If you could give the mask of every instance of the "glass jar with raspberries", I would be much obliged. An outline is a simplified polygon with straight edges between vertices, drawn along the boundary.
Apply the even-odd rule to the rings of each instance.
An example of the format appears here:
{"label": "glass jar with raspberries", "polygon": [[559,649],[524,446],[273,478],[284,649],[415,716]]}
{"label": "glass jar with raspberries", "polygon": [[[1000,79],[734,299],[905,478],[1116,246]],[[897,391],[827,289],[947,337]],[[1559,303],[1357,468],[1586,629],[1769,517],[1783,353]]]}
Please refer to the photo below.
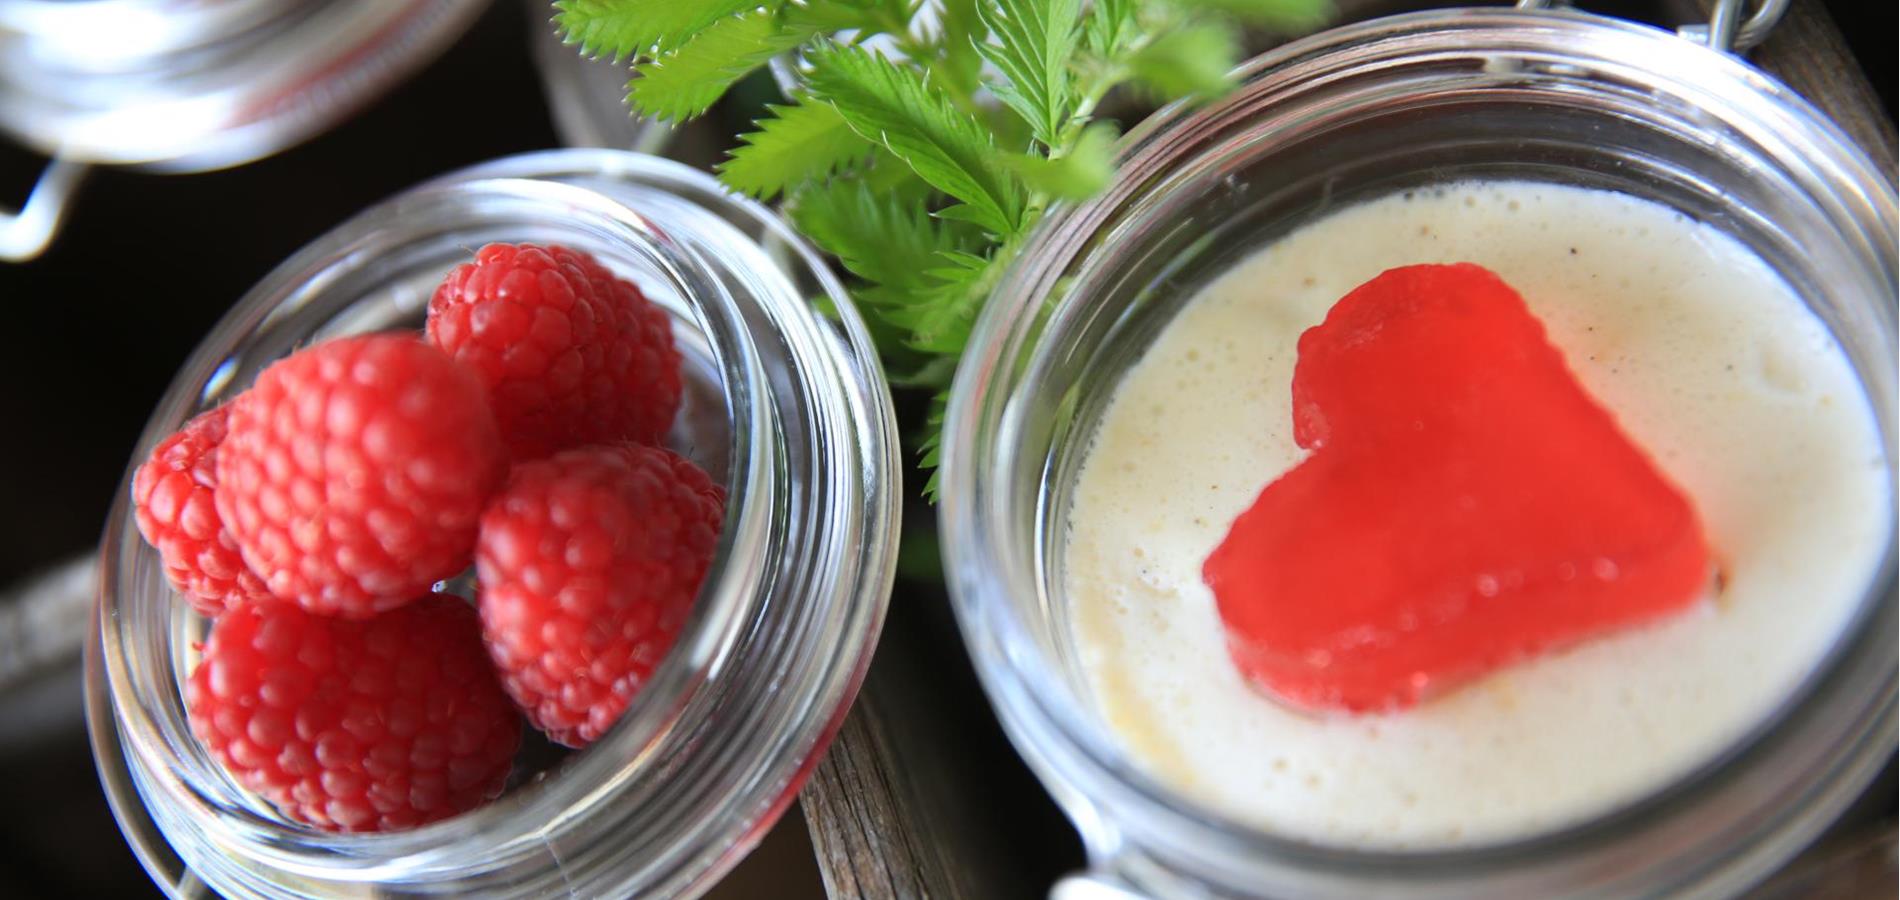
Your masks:
{"label": "glass jar with raspberries", "polygon": [[106,532],[100,613],[88,657],[88,709],[100,771],[121,824],[153,876],[176,891],[198,882],[228,897],[350,892],[617,895],[690,893],[721,875],[786,808],[856,692],[881,623],[894,567],[898,467],[889,398],[861,322],[824,264],[773,215],[684,166],[630,153],[584,150],[511,157],[430,182],[363,213],[287,260],[236,306],[187,363],[156,412]]}

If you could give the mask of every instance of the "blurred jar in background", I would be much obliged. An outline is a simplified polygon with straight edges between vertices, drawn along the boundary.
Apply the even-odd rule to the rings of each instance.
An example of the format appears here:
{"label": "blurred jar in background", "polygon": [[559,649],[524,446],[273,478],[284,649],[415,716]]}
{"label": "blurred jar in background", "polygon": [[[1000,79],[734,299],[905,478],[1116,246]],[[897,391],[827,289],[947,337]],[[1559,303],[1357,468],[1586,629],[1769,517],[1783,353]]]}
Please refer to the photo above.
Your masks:
{"label": "blurred jar in background", "polygon": [[18,213],[0,200],[0,261],[33,259],[49,245],[88,165],[126,165],[163,173],[208,171],[241,164],[284,150],[332,127],[399,83],[461,35],[485,6],[484,0],[0,0],[0,132],[52,160]]}

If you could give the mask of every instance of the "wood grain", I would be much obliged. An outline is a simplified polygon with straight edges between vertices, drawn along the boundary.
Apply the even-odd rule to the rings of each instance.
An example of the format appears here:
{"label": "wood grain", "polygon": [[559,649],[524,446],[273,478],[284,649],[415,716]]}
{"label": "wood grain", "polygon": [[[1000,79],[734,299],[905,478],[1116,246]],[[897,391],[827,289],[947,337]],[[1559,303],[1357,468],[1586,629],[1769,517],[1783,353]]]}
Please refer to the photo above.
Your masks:
{"label": "wood grain", "polygon": [[1843,35],[1819,0],[1796,0],[1765,42],[1748,55],[1752,61],[1784,82],[1826,114],[1893,177],[1896,170],[1895,126],[1865,72],[1853,62]]}
{"label": "wood grain", "polygon": [[1062,874],[1082,867],[1082,854],[1074,833],[1008,743],[996,723],[957,636],[946,597],[935,584],[900,582],[879,650],[856,705],[801,798],[821,871],[833,898],[928,898],[932,900],[1002,900],[1040,896]]}

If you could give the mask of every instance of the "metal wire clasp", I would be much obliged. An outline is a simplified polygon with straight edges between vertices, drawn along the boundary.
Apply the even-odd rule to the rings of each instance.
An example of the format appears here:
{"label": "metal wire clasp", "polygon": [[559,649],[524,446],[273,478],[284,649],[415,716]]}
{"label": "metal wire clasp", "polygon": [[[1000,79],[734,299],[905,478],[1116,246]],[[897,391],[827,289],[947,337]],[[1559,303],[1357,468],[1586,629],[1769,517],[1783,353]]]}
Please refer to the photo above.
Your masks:
{"label": "metal wire clasp", "polygon": [[[1715,0],[1708,22],[1682,26],[1677,31],[1683,36],[1721,51],[1739,55],[1762,43],[1788,9],[1792,0],[1753,0],[1753,12],[1747,12],[1752,0]],[[1517,0],[1517,9],[1534,10],[1571,7],[1571,0]]]}
{"label": "metal wire clasp", "polygon": [[0,206],[0,262],[24,262],[35,258],[48,246],[63,220],[71,197],[88,168],[84,163],[55,158],[43,172],[22,207],[17,212]]}

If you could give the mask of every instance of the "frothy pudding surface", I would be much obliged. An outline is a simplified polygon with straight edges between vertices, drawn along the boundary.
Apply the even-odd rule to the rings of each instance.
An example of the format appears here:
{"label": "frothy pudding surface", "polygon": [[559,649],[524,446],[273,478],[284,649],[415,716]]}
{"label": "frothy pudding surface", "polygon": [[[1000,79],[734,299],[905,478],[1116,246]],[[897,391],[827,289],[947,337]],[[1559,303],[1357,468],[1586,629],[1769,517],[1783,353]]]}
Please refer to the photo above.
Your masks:
{"label": "frothy pudding surface", "polygon": [[[1790,287],[1739,242],[1662,206],[1609,192],[1523,182],[1472,182],[1381,198],[1321,218],[1257,252],[1195,296],[1127,375],[1105,411],[1077,478],[1062,566],[1079,655],[1103,715],[1141,762],[1189,795],[1270,831],[1317,842],[1360,847],[1425,847],[1500,842],[1571,824],[1642,796],[1708,759],[1772,712],[1823,657],[1855,612],[1889,538],[1885,501],[1891,496],[1877,424],[1848,360]],[[1263,487],[1305,457],[1293,440],[1290,390],[1298,337],[1348,291],[1390,267],[1470,261],[1491,269],[1522,294],[1582,383],[1694,501],[1723,574],[1723,586],[1685,615],[1521,664],[1407,711],[1380,715],[1313,715],[1286,708],[1256,692],[1230,662],[1213,596],[1201,580],[1201,564]]]}

